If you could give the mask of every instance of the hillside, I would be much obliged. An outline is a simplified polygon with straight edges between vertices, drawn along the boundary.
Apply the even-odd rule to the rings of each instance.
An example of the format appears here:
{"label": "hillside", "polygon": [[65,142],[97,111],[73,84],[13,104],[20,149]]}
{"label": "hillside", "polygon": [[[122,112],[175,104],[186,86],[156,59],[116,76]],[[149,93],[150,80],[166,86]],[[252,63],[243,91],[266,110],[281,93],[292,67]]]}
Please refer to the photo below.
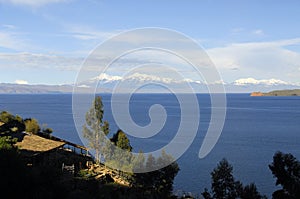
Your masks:
{"label": "hillside", "polygon": [[253,92],[252,91],[251,96],[300,96],[300,89],[294,89],[292,90],[277,90],[265,93],[259,92]]}

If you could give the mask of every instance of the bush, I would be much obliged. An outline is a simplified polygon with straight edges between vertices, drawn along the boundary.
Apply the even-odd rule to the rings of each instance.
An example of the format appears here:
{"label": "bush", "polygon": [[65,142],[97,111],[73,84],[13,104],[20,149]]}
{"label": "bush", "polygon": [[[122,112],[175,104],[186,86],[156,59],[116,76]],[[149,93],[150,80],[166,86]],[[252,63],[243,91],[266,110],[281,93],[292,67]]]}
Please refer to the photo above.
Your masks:
{"label": "bush", "polygon": [[40,131],[41,130],[38,122],[36,119],[30,118],[31,119],[27,119],[23,122],[25,122],[25,131],[33,134],[38,134]]}

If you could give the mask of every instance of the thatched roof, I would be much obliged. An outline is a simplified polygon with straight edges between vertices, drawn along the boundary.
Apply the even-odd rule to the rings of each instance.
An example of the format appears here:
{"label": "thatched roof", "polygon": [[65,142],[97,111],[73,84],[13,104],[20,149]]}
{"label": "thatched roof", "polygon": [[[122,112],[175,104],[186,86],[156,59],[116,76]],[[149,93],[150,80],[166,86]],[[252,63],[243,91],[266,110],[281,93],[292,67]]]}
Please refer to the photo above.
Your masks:
{"label": "thatched roof", "polygon": [[47,139],[37,135],[28,135],[26,134],[21,141],[16,143],[16,146],[18,146],[20,150],[23,150],[35,152],[44,152],[49,151],[53,149],[58,148],[66,144],[65,142],[52,140],[51,139]]}

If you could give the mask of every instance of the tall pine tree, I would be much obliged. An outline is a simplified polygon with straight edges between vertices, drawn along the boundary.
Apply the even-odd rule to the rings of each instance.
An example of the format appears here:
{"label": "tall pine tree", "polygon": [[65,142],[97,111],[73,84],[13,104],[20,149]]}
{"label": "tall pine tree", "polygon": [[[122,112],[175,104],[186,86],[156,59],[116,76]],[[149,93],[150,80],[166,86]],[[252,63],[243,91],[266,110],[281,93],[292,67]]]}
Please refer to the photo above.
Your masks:
{"label": "tall pine tree", "polygon": [[95,150],[95,156],[96,162],[100,163],[101,159],[101,152],[107,140],[105,137],[109,132],[109,124],[107,121],[103,121],[103,117],[104,113],[102,100],[100,96],[96,96],[91,108],[90,109],[86,114],[86,124],[84,124],[83,129],[83,137],[87,139],[89,143],[89,147]]}

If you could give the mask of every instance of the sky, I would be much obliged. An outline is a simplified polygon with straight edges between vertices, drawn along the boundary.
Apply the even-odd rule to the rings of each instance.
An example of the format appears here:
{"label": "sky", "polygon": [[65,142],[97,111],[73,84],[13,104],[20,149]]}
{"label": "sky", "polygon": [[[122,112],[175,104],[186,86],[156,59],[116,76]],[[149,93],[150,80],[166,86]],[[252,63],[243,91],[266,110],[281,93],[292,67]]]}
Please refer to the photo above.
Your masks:
{"label": "sky", "polygon": [[[229,0],[223,1],[209,0],[173,1],[169,0],[161,1],[157,0],[149,1],[67,0],[0,0],[0,83],[35,84],[73,84],[76,80],[79,71],[87,57],[99,44],[120,33],[137,28],[154,27],[169,29],[182,33],[197,42],[205,51],[218,70],[223,82],[240,84],[251,83],[268,83],[277,82],[285,84],[300,85],[300,1],[294,0],[281,1],[277,0]],[[127,63],[137,63],[142,54],[137,57],[131,57]],[[114,78],[123,76],[113,70],[109,77]]]}

